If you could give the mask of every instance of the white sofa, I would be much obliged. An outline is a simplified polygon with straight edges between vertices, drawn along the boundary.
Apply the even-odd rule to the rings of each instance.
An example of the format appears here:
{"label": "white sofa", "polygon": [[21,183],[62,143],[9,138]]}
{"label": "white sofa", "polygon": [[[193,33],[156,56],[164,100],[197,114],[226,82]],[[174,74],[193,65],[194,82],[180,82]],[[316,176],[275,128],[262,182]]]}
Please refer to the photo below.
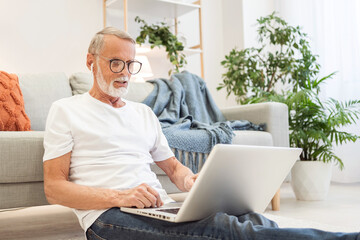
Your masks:
{"label": "white sofa", "polygon": [[[43,177],[42,158],[44,150],[43,147],[43,136],[47,114],[52,103],[60,98],[69,97],[75,94],[80,94],[89,90],[92,85],[92,76],[88,73],[79,73],[75,74],[69,78],[63,73],[43,73],[41,74],[23,74],[19,75],[20,87],[24,96],[25,110],[31,121],[32,131],[22,132],[0,132],[0,209],[33,206],[43,205],[48,204],[44,194],[43,185]],[[257,124],[266,123],[266,132],[250,131],[236,131],[236,135],[233,140],[233,144],[239,144],[273,146],[288,146],[289,139],[288,132],[288,111],[286,105],[278,103],[263,103],[258,104],[230,107],[221,110],[228,120],[245,119]],[[129,92],[126,98],[133,101],[142,102],[153,89],[152,83],[130,83]],[[161,183],[168,193],[180,192],[164,173],[164,172],[155,165],[152,168],[157,175]],[[273,207],[277,208],[280,199],[276,198]]]}

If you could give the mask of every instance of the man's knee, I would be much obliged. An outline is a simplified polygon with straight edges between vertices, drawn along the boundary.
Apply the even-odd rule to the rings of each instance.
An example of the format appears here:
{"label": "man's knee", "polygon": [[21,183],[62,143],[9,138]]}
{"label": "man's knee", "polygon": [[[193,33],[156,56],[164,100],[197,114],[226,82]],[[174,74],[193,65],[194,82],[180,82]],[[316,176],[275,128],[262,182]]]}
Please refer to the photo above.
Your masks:
{"label": "man's knee", "polygon": [[265,227],[278,228],[278,226],[274,221],[270,220],[262,215],[254,212],[249,212],[251,213],[248,213],[238,216],[239,222],[243,223],[243,222],[247,221],[251,221],[253,224],[254,225],[260,225]]}

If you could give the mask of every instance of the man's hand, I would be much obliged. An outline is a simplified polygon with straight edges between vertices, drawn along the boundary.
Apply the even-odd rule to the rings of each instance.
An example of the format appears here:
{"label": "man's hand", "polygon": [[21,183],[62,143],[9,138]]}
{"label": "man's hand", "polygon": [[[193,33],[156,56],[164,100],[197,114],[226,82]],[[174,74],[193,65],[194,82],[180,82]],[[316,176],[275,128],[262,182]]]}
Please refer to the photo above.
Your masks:
{"label": "man's hand", "polygon": [[157,161],[156,164],[168,175],[170,179],[180,190],[184,192],[187,191],[189,192],[198,176],[198,174],[194,175],[192,171],[188,168],[182,164],[174,157],[169,157],[171,158],[161,161]]}
{"label": "man's hand", "polygon": [[163,205],[163,203],[158,192],[145,183],[142,184],[132,189],[131,189],[119,192],[120,198],[120,206],[131,207],[141,208],[152,207],[159,207]]}
{"label": "man's hand", "polygon": [[184,188],[187,190],[185,191],[190,191],[190,190],[195,182],[197,178],[199,173],[198,173],[194,175],[187,175],[184,179]]}

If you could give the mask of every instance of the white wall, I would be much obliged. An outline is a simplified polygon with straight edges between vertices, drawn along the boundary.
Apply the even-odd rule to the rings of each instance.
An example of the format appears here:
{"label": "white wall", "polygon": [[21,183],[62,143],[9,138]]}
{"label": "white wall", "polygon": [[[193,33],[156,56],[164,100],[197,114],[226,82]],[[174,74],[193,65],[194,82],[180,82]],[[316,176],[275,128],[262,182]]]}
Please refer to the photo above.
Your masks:
{"label": "white wall", "polygon": [[243,4],[244,0],[223,0],[222,2],[223,10],[222,8],[223,16],[222,32],[223,34],[223,50],[225,54],[227,54],[236,47],[238,49],[244,49],[244,27]]}
{"label": "white wall", "polygon": [[0,27],[1,31],[0,42],[0,70],[16,73],[59,72],[64,72],[68,75],[75,72],[84,71],[88,71],[85,65],[87,49],[93,35],[102,28],[102,1],[96,0],[30,0],[0,0],[0,9],[2,9],[0,16]]}
{"label": "white wall", "polygon": [[205,70],[204,74],[207,85],[215,101],[220,108],[227,106],[235,105],[235,102],[231,99],[226,99],[226,90],[217,91],[216,89],[221,81],[222,77],[223,69],[220,63],[224,58],[223,45],[225,37],[222,33],[223,25],[223,15],[222,0],[206,0],[202,2],[202,8],[203,35],[204,62]]}
{"label": "white wall", "polygon": [[258,35],[256,29],[257,19],[268,15],[275,11],[275,1],[273,0],[243,0],[244,28],[244,47],[247,48],[252,47],[256,47],[258,46],[257,35]]}

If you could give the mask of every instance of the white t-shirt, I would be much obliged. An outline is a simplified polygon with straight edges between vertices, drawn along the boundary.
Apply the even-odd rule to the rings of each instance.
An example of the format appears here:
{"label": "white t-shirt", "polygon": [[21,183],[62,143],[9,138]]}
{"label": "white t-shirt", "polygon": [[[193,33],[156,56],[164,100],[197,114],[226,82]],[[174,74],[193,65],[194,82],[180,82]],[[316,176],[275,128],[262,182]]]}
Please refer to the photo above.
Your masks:
{"label": "white t-shirt", "polygon": [[[74,183],[86,186],[122,190],[132,188],[144,183],[148,184],[158,192],[165,203],[172,201],[167,195],[157,178],[155,173],[151,171],[150,166],[155,161],[162,161],[174,156],[162,131],[158,119],[150,108],[143,104],[124,100],[126,106],[119,108],[115,108],[92,97],[89,93],[59,100],[53,103],[48,115],[44,139],[44,145],[45,151],[43,159],[45,161],[61,156],[72,151],[71,158],[69,180]],[[86,231],[101,214],[107,210],[74,210],[82,227]]]}

